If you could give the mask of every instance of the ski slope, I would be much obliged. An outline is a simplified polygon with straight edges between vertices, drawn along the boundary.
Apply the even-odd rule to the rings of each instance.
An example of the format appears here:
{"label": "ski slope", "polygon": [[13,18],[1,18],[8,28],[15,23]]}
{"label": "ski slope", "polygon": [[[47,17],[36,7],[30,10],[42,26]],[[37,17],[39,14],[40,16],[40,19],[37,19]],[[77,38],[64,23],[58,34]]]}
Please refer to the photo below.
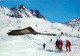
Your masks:
{"label": "ski slope", "polygon": [[[69,27],[59,23],[52,23],[48,21],[43,20],[45,19],[34,18],[36,17],[26,18],[14,18],[7,16],[0,12],[0,56],[80,56],[80,46],[79,39],[80,41],[79,34],[80,32],[79,32],[76,30],[74,28],[72,32],[72,28]],[[14,36],[8,36],[7,33],[11,30],[17,29],[21,29],[29,27],[30,26],[35,30],[38,32],[45,33],[53,33],[57,34],[57,36],[53,36],[41,35],[31,35],[33,34],[29,35],[31,34],[26,35]],[[61,39],[64,43],[63,47],[63,51],[59,51],[55,49],[55,43],[56,39],[60,38],[59,37],[58,35],[62,32],[67,33],[73,35],[71,36],[62,36],[60,37]],[[65,43],[65,42],[67,39],[71,41],[72,45],[71,47],[72,51],[70,52],[66,52]],[[46,43],[46,49],[44,50],[43,51],[42,44],[45,43]],[[50,42],[50,38],[51,39],[53,40],[51,44]],[[17,27],[21,26],[20,27],[20,28]]]}
{"label": "ski slope", "polygon": [[[71,49],[73,51],[69,52],[66,52],[65,43],[65,41],[63,47],[63,51],[59,51],[55,49],[55,44],[54,44],[56,40],[58,37],[51,36],[39,35],[24,35],[22,36],[12,36],[4,37],[0,37],[1,38],[0,41],[0,56],[80,56],[80,46],[79,42],[80,38],[73,37],[69,37],[63,36],[60,38],[64,41],[67,39],[71,41],[72,44]],[[43,50],[42,45],[44,43],[46,43],[46,47],[45,50]],[[52,39],[53,40],[51,44],[50,39]]]}
{"label": "ski slope", "polygon": [[[37,32],[41,32],[41,33],[53,33],[53,34],[59,35],[61,32],[68,33],[68,34],[71,34],[75,36],[79,35],[79,32],[77,30],[73,29],[73,31],[72,31],[72,28],[68,26],[65,26],[65,25],[59,23],[52,23],[43,19],[35,18],[34,16],[33,18],[31,17],[31,18],[14,18],[4,15],[4,14],[0,13],[0,17],[1,19],[0,19],[0,27],[2,32],[1,35],[3,33],[3,30],[4,32],[7,33],[7,31],[14,30],[14,29],[23,29],[28,27],[31,26],[33,29],[36,30]],[[18,28],[20,26],[20,28]],[[37,25],[37,26],[36,25]],[[5,30],[5,31],[4,30]]]}

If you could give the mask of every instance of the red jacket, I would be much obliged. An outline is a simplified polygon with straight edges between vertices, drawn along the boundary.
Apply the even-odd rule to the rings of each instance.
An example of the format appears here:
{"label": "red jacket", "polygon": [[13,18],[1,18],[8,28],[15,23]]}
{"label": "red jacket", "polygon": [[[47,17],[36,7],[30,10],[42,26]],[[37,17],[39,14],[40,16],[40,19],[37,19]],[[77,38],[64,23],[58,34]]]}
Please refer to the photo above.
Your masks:
{"label": "red jacket", "polygon": [[69,47],[71,44],[71,42],[66,43],[68,44]]}
{"label": "red jacket", "polygon": [[63,45],[63,42],[60,42],[60,45]]}

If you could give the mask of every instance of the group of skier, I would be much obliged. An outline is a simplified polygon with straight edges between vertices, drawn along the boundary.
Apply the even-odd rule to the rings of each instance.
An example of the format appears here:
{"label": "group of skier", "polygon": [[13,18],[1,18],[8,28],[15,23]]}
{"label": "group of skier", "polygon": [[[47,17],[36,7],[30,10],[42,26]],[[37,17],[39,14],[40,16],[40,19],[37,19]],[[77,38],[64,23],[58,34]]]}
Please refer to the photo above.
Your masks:
{"label": "group of skier", "polygon": [[[63,50],[62,47],[63,47],[63,43],[62,40],[59,40],[57,39],[55,44],[56,48],[57,49],[61,51]],[[69,51],[70,53],[71,49],[71,42],[68,40],[66,40],[66,45],[65,43],[66,49],[66,51]],[[43,45],[43,49],[45,49],[46,44],[44,42]],[[50,39],[50,42],[52,42],[52,39]]]}
{"label": "group of skier", "polygon": [[58,38],[55,44],[56,44],[56,49],[60,49],[58,50],[62,51],[62,48],[63,44],[62,40],[58,40]]}
{"label": "group of skier", "polygon": [[[58,40],[57,38],[56,45],[56,49],[60,50],[61,52],[62,50],[63,44],[62,40]],[[66,50],[70,52],[71,50],[71,42],[68,40],[66,40],[66,45],[65,43],[66,49]]]}

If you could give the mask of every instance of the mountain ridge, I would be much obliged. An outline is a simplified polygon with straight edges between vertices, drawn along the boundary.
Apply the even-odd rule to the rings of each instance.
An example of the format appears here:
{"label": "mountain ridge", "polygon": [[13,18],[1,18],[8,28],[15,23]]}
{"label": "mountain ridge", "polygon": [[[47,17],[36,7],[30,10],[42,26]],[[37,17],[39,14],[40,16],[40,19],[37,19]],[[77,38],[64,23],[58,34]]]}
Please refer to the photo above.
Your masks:
{"label": "mountain ridge", "polygon": [[[11,17],[17,18],[30,17],[34,17],[42,19],[43,18],[45,20],[47,20],[43,15],[42,16],[38,10],[28,9],[26,6],[22,5],[21,5],[16,7],[11,8],[0,6],[0,10],[1,12],[6,14],[7,15]],[[7,12],[6,10],[7,8]]]}
{"label": "mountain ridge", "polygon": [[70,20],[70,21],[62,23],[64,24],[71,27],[75,29],[80,30],[80,18],[78,18],[76,19]]}

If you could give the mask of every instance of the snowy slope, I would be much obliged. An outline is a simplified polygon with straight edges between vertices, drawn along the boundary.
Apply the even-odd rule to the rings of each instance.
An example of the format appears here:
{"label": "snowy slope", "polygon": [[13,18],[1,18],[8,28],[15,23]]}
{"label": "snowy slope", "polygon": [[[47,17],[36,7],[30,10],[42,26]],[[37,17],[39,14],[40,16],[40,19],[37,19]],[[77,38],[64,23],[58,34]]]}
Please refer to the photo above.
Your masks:
{"label": "snowy slope", "polygon": [[[58,35],[62,32],[70,34],[75,34],[75,32],[76,32],[78,36],[77,30],[74,30],[72,33],[72,28],[59,23],[52,23],[48,21],[43,20],[45,19],[31,18],[26,18],[28,19],[24,18],[13,18],[5,15],[1,13],[0,14],[1,14],[0,17],[1,18],[0,21],[0,26],[1,24],[0,28],[2,28],[8,30],[7,31],[15,29],[21,29],[26,28],[30,26],[35,30],[38,32],[45,33],[53,33]],[[20,28],[17,27],[21,26],[20,27]],[[37,26],[36,27],[36,25],[37,25]],[[7,28],[8,28],[9,29],[7,29]],[[11,29],[10,30],[10,28],[11,28]],[[1,29],[1,30],[2,30],[3,29]]]}
{"label": "snowy slope", "polygon": [[[63,51],[59,51],[55,49],[55,44],[54,44],[57,38],[57,37],[50,36],[38,35],[25,35],[23,36],[12,36],[4,37],[4,38],[0,36],[1,40],[0,41],[0,56],[27,56],[25,55],[30,56],[80,56],[80,46],[79,42],[80,38],[70,37],[63,36],[60,38],[64,41],[67,39],[71,41],[72,45],[71,47],[72,51],[70,52],[66,52],[65,43],[65,41],[63,47]],[[46,43],[46,49],[44,50],[43,51],[42,44],[45,43]],[[52,43],[48,40],[53,39],[53,42]]]}
{"label": "snowy slope", "polygon": [[65,24],[75,29],[80,30],[80,18],[76,19],[74,19],[64,23]]}
{"label": "snowy slope", "polygon": [[[3,14],[1,8],[0,11],[1,9],[0,13],[0,56],[77,56],[75,55],[80,56],[80,46],[79,39],[80,41],[79,35],[80,31],[79,33],[78,31],[74,29],[73,31],[72,28],[62,24],[58,23],[52,23],[43,19],[40,19],[36,17],[30,17],[18,18],[14,18],[6,15],[5,11],[7,11],[7,13],[10,12],[7,8],[5,8]],[[63,47],[63,51],[59,51],[55,49],[55,44],[54,44],[57,38],[58,40],[59,36],[54,36],[40,35],[36,35],[30,34],[26,35],[14,36],[8,36],[7,34],[10,30],[19,29],[23,29],[28,27],[31,26],[35,31],[43,33],[54,33],[58,35],[62,32],[67,33],[73,35],[71,36],[62,36],[60,37],[61,39],[64,43]],[[72,51],[71,52],[67,52],[66,53],[65,42],[67,39],[71,41],[72,45],[72,49],[71,47]],[[43,51],[42,44],[45,43],[46,43],[46,49],[44,50]],[[50,39],[53,39],[52,43],[50,43]],[[20,27],[20,28],[17,27],[21,26]]]}

